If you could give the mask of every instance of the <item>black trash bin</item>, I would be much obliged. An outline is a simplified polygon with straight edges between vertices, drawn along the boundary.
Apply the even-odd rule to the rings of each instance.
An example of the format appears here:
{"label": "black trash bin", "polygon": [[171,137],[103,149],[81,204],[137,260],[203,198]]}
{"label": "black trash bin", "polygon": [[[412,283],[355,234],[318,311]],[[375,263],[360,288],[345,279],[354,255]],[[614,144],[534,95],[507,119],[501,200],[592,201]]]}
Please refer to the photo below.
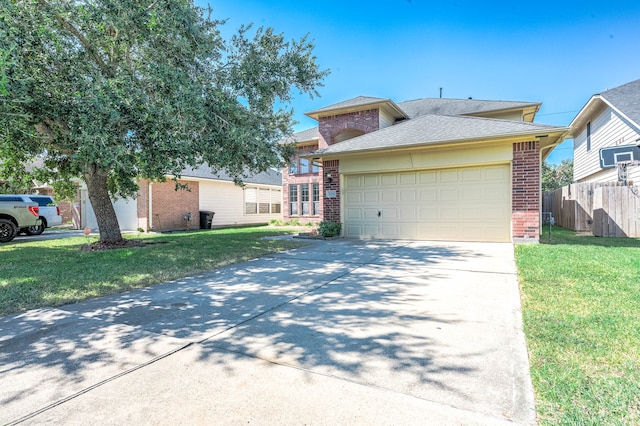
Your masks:
{"label": "black trash bin", "polygon": [[215,214],[215,212],[209,211],[200,211],[200,229],[211,229],[212,225],[212,221]]}

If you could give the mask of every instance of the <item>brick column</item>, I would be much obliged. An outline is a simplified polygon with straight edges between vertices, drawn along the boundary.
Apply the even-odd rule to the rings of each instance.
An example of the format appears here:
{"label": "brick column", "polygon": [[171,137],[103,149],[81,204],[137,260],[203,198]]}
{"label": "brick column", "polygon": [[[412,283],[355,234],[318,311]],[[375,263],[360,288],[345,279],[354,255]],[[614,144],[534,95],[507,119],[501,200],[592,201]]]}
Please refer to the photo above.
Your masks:
{"label": "brick column", "polygon": [[[321,197],[323,208],[323,220],[327,221],[340,222],[340,187],[339,164],[339,160],[332,160],[328,161],[324,161],[322,176],[323,181]],[[336,195],[335,198],[327,198],[327,191],[335,191]],[[331,174],[331,179],[326,175]]]}
{"label": "brick column", "polygon": [[540,229],[540,146],[538,141],[522,142],[513,144],[512,179],[512,235],[514,242],[531,241],[539,242]]}

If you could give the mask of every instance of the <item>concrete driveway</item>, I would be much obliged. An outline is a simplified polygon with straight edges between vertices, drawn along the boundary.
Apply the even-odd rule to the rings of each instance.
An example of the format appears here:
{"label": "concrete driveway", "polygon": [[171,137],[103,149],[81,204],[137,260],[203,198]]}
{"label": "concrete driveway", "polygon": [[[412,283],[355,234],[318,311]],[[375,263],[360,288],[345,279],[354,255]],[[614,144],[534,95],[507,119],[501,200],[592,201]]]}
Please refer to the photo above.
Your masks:
{"label": "concrete driveway", "polygon": [[535,410],[521,319],[519,293],[511,244],[405,242],[332,240],[313,243],[301,248],[141,290],[53,309],[36,310],[0,319],[0,423],[111,424],[506,424],[535,424]]}

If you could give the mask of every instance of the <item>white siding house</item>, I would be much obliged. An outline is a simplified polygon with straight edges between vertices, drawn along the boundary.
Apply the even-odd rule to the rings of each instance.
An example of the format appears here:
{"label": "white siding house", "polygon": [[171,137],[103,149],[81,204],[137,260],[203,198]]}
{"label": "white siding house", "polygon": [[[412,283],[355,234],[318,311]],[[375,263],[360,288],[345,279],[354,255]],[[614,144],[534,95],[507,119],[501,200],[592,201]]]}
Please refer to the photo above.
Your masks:
{"label": "white siding house", "polygon": [[[282,177],[279,172],[271,170],[243,178],[244,187],[236,186],[231,177],[221,172],[214,173],[206,165],[196,169],[187,169],[182,172],[180,182],[190,185],[190,191],[176,191],[174,183],[170,180],[163,183],[150,183],[146,181],[140,181],[140,189],[135,199],[119,199],[113,201],[121,231],[134,231],[139,228],[146,230],[194,229],[199,227],[199,211],[211,211],[215,213],[212,223],[213,227],[261,224],[269,223],[273,219],[282,219]],[[81,192],[81,227],[89,226],[93,231],[98,229],[95,214],[89,201],[85,187]],[[185,219],[189,214],[189,221]]]}
{"label": "white siding house", "polygon": [[[593,96],[573,120],[571,124],[571,134],[574,139],[574,179],[578,182],[609,182],[618,180],[617,168],[601,169],[600,164],[600,148],[640,144],[640,79]],[[640,167],[631,167],[629,171],[628,180],[640,183]]]}

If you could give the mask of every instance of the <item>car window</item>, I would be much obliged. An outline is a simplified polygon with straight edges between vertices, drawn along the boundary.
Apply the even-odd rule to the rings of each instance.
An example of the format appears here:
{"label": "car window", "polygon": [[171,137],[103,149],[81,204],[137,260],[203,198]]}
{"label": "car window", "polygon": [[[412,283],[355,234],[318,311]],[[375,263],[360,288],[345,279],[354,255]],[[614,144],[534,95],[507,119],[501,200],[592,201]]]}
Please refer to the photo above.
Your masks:
{"label": "car window", "polygon": [[21,202],[24,200],[20,197],[14,196],[0,195],[0,201],[15,202]]}
{"label": "car window", "polygon": [[39,196],[30,196],[31,199],[39,204],[39,206],[45,206],[54,205],[53,200],[51,197]]}

